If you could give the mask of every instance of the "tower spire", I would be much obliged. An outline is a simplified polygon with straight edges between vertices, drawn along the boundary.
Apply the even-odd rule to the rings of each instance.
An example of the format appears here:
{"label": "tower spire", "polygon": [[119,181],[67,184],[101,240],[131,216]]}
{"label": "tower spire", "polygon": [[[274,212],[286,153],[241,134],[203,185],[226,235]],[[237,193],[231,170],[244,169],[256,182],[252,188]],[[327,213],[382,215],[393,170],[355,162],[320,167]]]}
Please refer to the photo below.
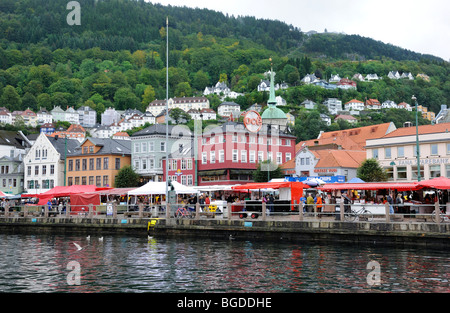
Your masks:
{"label": "tower spire", "polygon": [[273,107],[271,106],[276,106],[277,103],[275,95],[274,80],[275,73],[274,73],[273,69],[272,58],[270,58],[271,65],[270,76],[270,92],[268,102],[268,106]]}

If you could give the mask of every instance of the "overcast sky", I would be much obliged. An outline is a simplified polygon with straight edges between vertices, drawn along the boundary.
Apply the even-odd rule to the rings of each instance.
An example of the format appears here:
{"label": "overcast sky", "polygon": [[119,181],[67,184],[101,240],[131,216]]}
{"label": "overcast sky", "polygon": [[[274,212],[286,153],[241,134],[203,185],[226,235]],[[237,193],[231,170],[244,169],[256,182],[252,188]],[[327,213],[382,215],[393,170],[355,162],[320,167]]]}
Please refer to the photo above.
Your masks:
{"label": "overcast sky", "polygon": [[233,15],[255,16],[257,18],[276,19],[300,28],[304,32],[312,30],[323,32],[325,28],[330,32],[343,32],[347,34],[356,34],[391,44],[417,52],[434,55],[450,61],[450,0],[346,0],[342,1],[332,0],[275,0],[271,1],[263,0],[228,0],[224,1],[212,0],[145,0],[150,2],[165,5],[205,8]]}

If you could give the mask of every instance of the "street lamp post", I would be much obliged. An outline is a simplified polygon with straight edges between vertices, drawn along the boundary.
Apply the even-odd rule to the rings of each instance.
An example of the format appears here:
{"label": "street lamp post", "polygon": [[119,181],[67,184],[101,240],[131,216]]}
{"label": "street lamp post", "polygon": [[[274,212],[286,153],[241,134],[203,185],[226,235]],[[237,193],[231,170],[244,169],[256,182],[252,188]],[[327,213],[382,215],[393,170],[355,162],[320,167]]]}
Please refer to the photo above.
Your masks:
{"label": "street lamp post", "polygon": [[418,122],[418,106],[417,99],[413,94],[412,99],[414,102],[415,100],[416,119],[416,149],[417,167],[417,177],[419,183],[421,181],[420,166],[420,154],[419,141]]}

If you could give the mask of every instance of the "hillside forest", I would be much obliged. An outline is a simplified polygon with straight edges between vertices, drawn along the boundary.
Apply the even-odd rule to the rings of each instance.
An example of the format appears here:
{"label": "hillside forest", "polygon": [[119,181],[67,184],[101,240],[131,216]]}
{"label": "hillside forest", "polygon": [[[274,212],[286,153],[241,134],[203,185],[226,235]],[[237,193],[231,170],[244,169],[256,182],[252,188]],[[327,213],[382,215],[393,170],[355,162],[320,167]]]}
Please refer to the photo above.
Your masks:
{"label": "hillside forest", "polygon": [[[283,109],[292,113],[296,118],[298,140],[314,138],[320,130],[349,128],[344,121],[327,126],[320,122],[320,113],[326,113],[320,105],[317,110],[307,111],[299,104],[308,99],[320,104],[327,98],[338,98],[344,104],[352,99],[364,100],[369,98],[411,103],[412,94],[416,96],[418,103],[437,113],[450,98],[449,63],[437,57],[424,55],[362,37],[328,33],[307,36],[299,29],[278,21],[261,20],[250,17],[235,17],[208,10],[163,6],[142,1],[122,0],[100,1],[89,0],[79,1],[82,9],[81,25],[68,26],[66,2],[55,0],[2,0],[0,4],[0,106],[12,111],[29,109],[33,110],[87,106],[96,110],[99,116],[108,106],[121,110],[134,107],[144,112],[149,102],[166,97],[166,16],[169,20],[169,97],[200,96],[205,88],[215,85],[219,81],[225,81],[232,90],[245,95],[232,100],[240,105],[243,110],[255,103],[265,104],[269,95],[256,89],[264,75],[272,66],[276,74],[276,82],[287,82],[290,86],[287,90],[277,91],[288,103]],[[299,81],[309,72],[327,80],[333,73],[351,79],[355,73],[365,74],[377,73],[383,80],[357,83],[357,90],[329,90],[311,85],[305,85]],[[368,114],[361,118],[360,125],[389,121],[394,121],[398,127],[405,121],[413,119],[413,114],[393,111]],[[420,73],[428,75],[431,79],[393,80],[387,78],[388,71],[410,72],[415,76]],[[213,110],[222,102],[217,95],[209,96]]]}

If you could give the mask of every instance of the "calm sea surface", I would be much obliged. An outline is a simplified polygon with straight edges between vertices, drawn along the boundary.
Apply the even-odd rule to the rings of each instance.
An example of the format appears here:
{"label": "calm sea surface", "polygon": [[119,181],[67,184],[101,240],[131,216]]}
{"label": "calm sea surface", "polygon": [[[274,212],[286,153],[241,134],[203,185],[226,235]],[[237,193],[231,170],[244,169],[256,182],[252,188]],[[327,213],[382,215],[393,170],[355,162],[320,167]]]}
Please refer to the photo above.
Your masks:
{"label": "calm sea surface", "polygon": [[[392,292],[450,292],[450,253],[446,251],[357,245],[296,243],[289,242],[197,239],[151,238],[125,235],[104,236],[103,241],[99,241],[98,236],[91,236],[90,240],[81,235],[32,235],[0,234],[0,292],[48,292],[194,292]],[[378,285],[368,282],[368,278],[379,278]],[[371,261],[379,267],[366,267]],[[78,268],[69,266],[77,263]],[[76,276],[79,284],[74,284]],[[81,246],[80,251],[75,244]]]}

